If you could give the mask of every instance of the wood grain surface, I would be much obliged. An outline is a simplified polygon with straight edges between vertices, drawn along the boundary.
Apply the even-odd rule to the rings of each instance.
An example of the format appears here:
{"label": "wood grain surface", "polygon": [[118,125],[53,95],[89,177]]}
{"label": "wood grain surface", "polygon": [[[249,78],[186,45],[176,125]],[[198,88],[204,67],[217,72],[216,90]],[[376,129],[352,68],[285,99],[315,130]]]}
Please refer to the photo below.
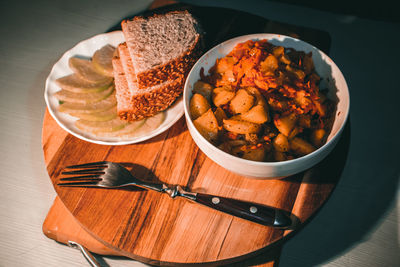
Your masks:
{"label": "wood grain surface", "polygon": [[[116,251],[106,246],[95,238],[85,230],[64,205],[59,197],[57,195],[43,223],[42,228],[44,234],[49,238],[61,243],[66,244],[71,240],[80,244],[90,251],[97,254],[105,256],[122,256]],[[281,250],[281,246],[276,246],[276,247],[265,252],[261,255],[244,260],[238,263],[241,266],[250,266],[269,267],[278,266]]]}
{"label": "wood grain surface", "polygon": [[[59,198],[84,230],[102,244],[122,255],[151,264],[202,263],[228,263],[252,256],[280,243],[295,231],[286,231],[263,226],[210,209],[183,199],[171,199],[166,195],[137,189],[121,190],[109,190],[89,188],[62,188],[55,186]],[[189,190],[245,200],[276,207],[293,213],[300,221],[297,230],[319,209],[329,196],[338,180],[347,154],[349,126],[335,150],[319,165],[303,173],[280,180],[254,180],[237,175],[221,168],[205,156],[193,142],[187,129],[183,118],[166,132],[148,141],[134,145],[120,146],[108,146],[92,144],[78,139],[64,132],[46,111],[43,126],[42,145],[48,172],[52,182],[56,183],[64,166],[102,160],[128,163],[130,170],[137,176],[144,179],[172,184],[178,184]],[[235,36],[255,32],[266,32],[283,33],[301,38],[326,51],[329,49],[329,39],[325,33],[276,23],[240,12],[226,9],[190,7],[180,5],[172,8],[189,8],[201,21],[207,32],[206,43],[208,47]],[[209,20],[203,19],[206,14]]]}
{"label": "wood grain surface", "polygon": [[[263,226],[238,218],[180,199],[172,199],[159,193],[140,190],[108,190],[89,188],[62,188],[54,186],[63,203],[85,230],[103,244],[128,257],[152,264],[232,262],[254,255],[288,235],[293,231],[285,231]],[[140,144],[125,146],[105,146],[92,144],[78,139],[70,135],[65,135],[58,149],[50,153],[53,143],[59,144],[63,131],[50,116],[47,112],[44,121],[43,136],[50,137],[43,141],[48,171],[53,183],[56,183],[62,168],[67,165],[103,160],[131,163],[132,172],[142,178],[177,184],[191,190],[251,201],[276,207],[292,212],[302,221],[298,228],[311,217],[325,201],[335,186],[345,160],[347,130],[339,144],[329,157],[314,168],[299,175],[279,180],[254,180],[239,176],[223,169],[207,158],[195,145],[186,129],[183,119],[168,131],[155,138]]]}
{"label": "wood grain surface", "polygon": [[44,221],[42,228],[44,234],[49,238],[61,243],[68,244],[68,241],[74,241],[89,249],[92,252],[102,255],[110,255],[119,256],[119,254],[94,238],[87,232],[85,231],[73,216],[66,208],[59,197],[56,197]]}

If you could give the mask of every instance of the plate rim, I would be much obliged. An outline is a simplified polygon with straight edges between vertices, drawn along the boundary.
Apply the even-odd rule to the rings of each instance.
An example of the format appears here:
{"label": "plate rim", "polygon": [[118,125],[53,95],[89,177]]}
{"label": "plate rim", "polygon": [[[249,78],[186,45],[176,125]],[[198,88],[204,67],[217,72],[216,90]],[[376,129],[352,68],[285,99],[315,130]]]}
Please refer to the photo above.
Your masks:
{"label": "plate rim", "polygon": [[[98,34],[77,43],[62,54],[53,65],[46,79],[45,84],[44,97],[47,109],[52,117],[61,128],[77,138],[91,143],[103,145],[127,145],[142,142],[150,139],[164,132],[174,125],[184,114],[183,101],[183,95],[180,96],[169,108],[165,110],[166,119],[164,121],[159,127],[145,135],[129,139],[117,140],[108,140],[100,137],[96,138],[85,136],[64,124],[57,114],[58,111],[53,109],[52,103],[50,103],[52,96],[50,92],[51,83],[54,81],[53,75],[57,66],[62,65],[61,61],[65,59],[71,51],[75,49],[79,46],[87,44],[97,39],[101,40],[103,38],[108,39],[124,37],[121,30],[111,32]],[[170,114],[168,112],[171,108],[175,108],[177,112],[174,115],[169,121],[167,119]],[[105,45],[105,41],[101,41],[98,46]]]}

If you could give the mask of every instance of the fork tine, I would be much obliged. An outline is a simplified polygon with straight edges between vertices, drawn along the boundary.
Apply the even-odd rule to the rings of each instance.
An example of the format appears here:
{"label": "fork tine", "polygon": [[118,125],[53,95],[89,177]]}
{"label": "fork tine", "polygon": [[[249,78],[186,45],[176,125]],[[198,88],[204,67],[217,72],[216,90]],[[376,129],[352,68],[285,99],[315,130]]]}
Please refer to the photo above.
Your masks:
{"label": "fork tine", "polygon": [[93,182],[68,182],[60,183],[56,184],[59,186],[68,187],[96,187],[97,185],[97,181]]}
{"label": "fork tine", "polygon": [[109,163],[106,161],[101,161],[97,162],[94,162],[82,164],[76,165],[67,166],[64,168],[83,168],[100,167],[107,167],[107,163]]}
{"label": "fork tine", "polygon": [[100,176],[98,175],[80,175],[82,176],[77,176],[65,177],[58,179],[61,181],[65,181],[78,180],[76,181],[83,180],[102,180]]}
{"label": "fork tine", "polygon": [[71,171],[65,171],[60,174],[66,175],[81,174],[99,174],[97,175],[103,174],[105,173],[103,168],[97,168],[95,169],[86,169]]}

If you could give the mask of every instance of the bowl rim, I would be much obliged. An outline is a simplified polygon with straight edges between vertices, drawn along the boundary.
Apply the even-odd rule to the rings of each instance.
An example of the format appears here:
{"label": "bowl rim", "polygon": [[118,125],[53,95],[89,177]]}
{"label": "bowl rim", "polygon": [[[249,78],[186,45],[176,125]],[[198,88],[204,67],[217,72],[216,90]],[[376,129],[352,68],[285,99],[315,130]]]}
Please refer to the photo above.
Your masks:
{"label": "bowl rim", "polygon": [[[184,109],[186,121],[198,134],[205,145],[217,153],[222,153],[227,159],[261,167],[278,167],[290,164],[294,164],[311,159],[317,156],[339,138],[348,120],[350,108],[350,96],[347,83],[343,74],[340,69],[332,59],[321,50],[314,46],[300,39],[281,34],[267,33],[256,33],[254,34],[243,35],[232,38],[216,45],[203,54],[195,63],[188,74],[184,85],[183,98]],[[189,112],[189,108],[186,102],[189,92],[189,85],[190,81],[189,77],[193,75],[194,71],[204,58],[219,48],[233,42],[237,44],[250,40],[272,39],[277,37],[282,38],[286,38],[303,43],[308,46],[313,50],[317,50],[322,56],[326,57],[325,61],[329,61],[330,65],[335,66],[342,77],[345,85],[341,90],[344,90],[348,104],[347,104],[343,114],[345,117],[339,129],[332,137],[332,138],[314,151],[306,155],[293,159],[276,162],[261,162],[244,159],[230,154],[218,148],[203,137],[194,125]],[[238,42],[239,39],[243,41]]]}

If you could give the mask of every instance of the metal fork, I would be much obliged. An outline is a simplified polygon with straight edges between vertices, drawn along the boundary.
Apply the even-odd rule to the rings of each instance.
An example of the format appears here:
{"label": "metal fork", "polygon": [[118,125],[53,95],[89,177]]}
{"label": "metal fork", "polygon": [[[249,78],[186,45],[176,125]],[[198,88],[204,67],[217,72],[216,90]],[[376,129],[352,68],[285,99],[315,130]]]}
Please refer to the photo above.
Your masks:
{"label": "metal fork", "polygon": [[82,254],[89,263],[91,266],[96,267],[100,267],[100,265],[96,258],[94,257],[92,253],[83,246],[80,244],[76,242],[72,241],[68,241],[67,245],[71,247],[76,248],[80,250]]}
{"label": "metal fork", "polygon": [[168,194],[172,198],[179,196],[229,214],[264,225],[285,229],[290,228],[294,225],[293,215],[283,210],[255,203],[229,198],[200,193],[196,193],[183,190],[181,186],[177,185],[169,186],[165,184],[157,183],[152,183],[141,180],[132,175],[130,171],[120,164],[107,161],[96,162],[78,165],[69,166],[65,167],[70,171],[63,171],[62,175],[69,175],[60,179],[58,186],[79,187],[89,187],[116,188],[128,186],[135,186],[146,189]]}

